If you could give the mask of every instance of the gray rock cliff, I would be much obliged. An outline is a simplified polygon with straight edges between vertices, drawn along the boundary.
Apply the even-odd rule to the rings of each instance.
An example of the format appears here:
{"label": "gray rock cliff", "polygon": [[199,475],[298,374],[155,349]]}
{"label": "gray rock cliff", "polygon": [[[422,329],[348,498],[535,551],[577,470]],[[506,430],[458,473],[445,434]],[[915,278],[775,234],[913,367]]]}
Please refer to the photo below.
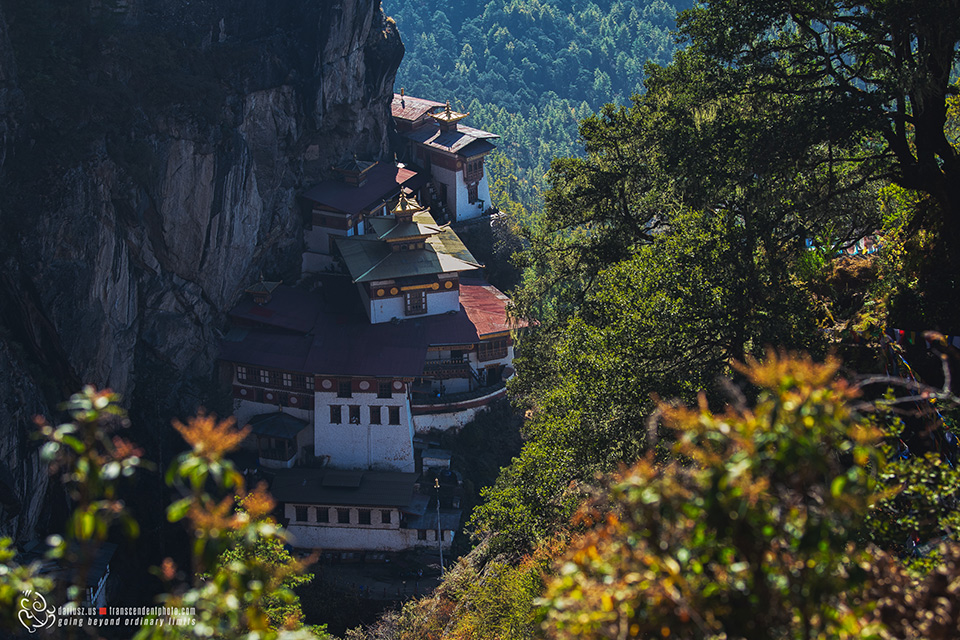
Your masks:
{"label": "gray rock cliff", "polygon": [[[112,388],[128,398],[148,398],[185,411],[201,399],[190,381],[213,379],[217,331],[245,286],[261,273],[294,281],[298,275],[304,223],[295,198],[304,187],[329,175],[331,165],[351,156],[388,157],[389,102],[403,48],[393,21],[384,17],[378,0],[98,0],[68,10],[54,0],[20,3],[0,0],[0,305],[0,461],[12,477],[19,513],[0,520],[0,532],[29,536],[37,524],[36,498],[47,482],[25,437],[31,417],[83,382]],[[162,379],[165,388],[144,393]]]}

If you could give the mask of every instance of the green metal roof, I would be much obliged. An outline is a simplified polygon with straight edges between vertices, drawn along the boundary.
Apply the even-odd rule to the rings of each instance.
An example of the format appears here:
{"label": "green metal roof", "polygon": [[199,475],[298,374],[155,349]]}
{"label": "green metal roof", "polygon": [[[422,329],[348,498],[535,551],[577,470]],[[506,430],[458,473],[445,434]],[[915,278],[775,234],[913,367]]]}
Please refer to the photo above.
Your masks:
{"label": "green metal roof", "polygon": [[406,220],[395,215],[378,216],[367,218],[367,222],[379,238],[384,240],[389,239],[415,238],[439,233],[444,228],[438,225],[428,210],[421,209],[412,215],[412,219]]}
{"label": "green metal roof", "polygon": [[361,282],[474,270],[482,267],[451,229],[442,228],[426,238],[424,249],[393,251],[387,242],[374,234],[341,238],[337,242],[341,255],[354,282]]}

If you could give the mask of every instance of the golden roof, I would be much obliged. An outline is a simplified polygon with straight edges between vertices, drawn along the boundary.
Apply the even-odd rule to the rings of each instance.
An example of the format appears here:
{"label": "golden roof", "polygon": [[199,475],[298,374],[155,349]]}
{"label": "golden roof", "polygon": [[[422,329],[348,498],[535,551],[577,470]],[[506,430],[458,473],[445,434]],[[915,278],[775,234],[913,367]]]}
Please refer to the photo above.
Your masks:
{"label": "golden roof", "polygon": [[457,122],[469,116],[469,113],[462,113],[451,110],[449,101],[447,101],[444,110],[439,113],[435,113],[427,114],[438,122],[448,124]]}

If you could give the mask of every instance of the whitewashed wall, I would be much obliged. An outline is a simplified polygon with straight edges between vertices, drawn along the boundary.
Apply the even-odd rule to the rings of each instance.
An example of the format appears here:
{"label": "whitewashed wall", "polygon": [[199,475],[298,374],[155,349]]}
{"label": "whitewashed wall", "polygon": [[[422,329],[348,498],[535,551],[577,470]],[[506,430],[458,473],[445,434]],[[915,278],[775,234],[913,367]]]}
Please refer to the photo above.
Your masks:
{"label": "whitewashed wall", "polygon": [[[338,398],[336,390],[315,392],[314,432],[315,442],[315,454],[319,456],[330,456],[329,464],[335,468],[362,469],[366,468],[411,472],[415,470],[413,450],[411,418],[405,391],[395,393],[392,398],[378,398],[375,386],[369,393],[354,392],[352,398]],[[394,406],[400,407],[400,425],[390,425],[388,409],[381,408],[381,425],[370,424],[369,406],[389,407]],[[330,405],[341,405],[341,424],[330,424]],[[352,404],[360,406],[360,424],[349,424],[349,408]]]}

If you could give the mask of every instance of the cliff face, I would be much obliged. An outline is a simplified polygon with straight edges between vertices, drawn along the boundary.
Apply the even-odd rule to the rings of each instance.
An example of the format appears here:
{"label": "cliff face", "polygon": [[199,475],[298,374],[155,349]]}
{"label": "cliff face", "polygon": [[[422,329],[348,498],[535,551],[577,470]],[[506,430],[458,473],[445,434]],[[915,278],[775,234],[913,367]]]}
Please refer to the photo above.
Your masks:
{"label": "cliff face", "polygon": [[[15,490],[20,500],[43,490],[42,476],[24,469],[26,422],[45,405],[35,380],[42,370],[47,399],[74,389],[81,382],[113,388],[130,398],[163,380],[164,389],[145,396],[164,402],[177,397],[182,411],[198,400],[190,381],[211,379],[224,314],[259,273],[295,281],[299,269],[303,222],[294,197],[305,186],[329,175],[331,165],[354,155],[385,159],[393,79],[403,51],[395,26],[383,16],[378,0],[92,0],[83,8],[65,9],[55,0],[18,3],[0,0],[0,236],[0,256],[4,266],[0,289],[0,457],[17,480]],[[37,517],[23,509],[17,518],[0,518],[0,531],[30,535]]]}

